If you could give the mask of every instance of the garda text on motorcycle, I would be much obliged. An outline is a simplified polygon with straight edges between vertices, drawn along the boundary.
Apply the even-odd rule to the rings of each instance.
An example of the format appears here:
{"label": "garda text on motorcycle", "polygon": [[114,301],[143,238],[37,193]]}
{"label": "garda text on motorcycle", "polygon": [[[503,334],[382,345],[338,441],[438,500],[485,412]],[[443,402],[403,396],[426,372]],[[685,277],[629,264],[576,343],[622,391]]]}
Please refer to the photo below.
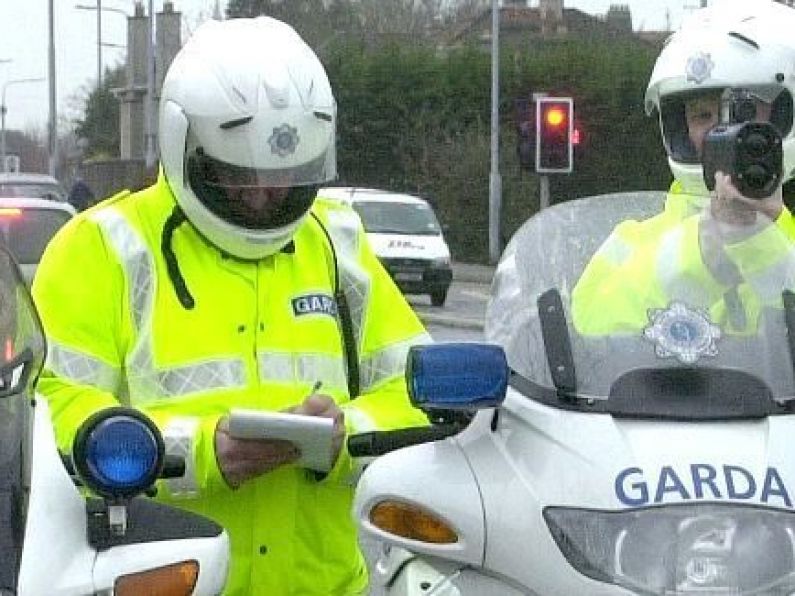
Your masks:
{"label": "garda text on motorcycle", "polygon": [[495,272],[483,344],[439,344],[412,348],[408,376],[411,398],[434,421],[429,430],[411,429],[411,438],[367,436],[349,441],[349,449],[365,454],[388,452],[371,463],[360,478],[354,510],[364,536],[381,544],[371,571],[374,593],[402,594],[599,595],[640,594],[795,594],[795,373],[795,245],[789,219],[770,221],[760,212],[740,222],[715,221],[706,198],[681,196],[676,213],[664,208],[665,192],[640,192],[598,196],[561,203],[534,215],[512,238]]}
{"label": "garda text on motorcycle", "polygon": [[220,594],[226,581],[229,547],[227,534],[219,525],[197,515],[160,504],[140,495],[152,491],[157,478],[183,473],[184,463],[165,459],[162,438],[153,423],[135,410],[120,407],[101,411],[86,422],[78,434],[73,453],[63,457],[58,451],[46,401],[35,396],[35,385],[45,358],[45,341],[41,325],[19,268],[4,247],[0,247],[0,481],[0,594],[25,596],[107,594],[126,596],[145,594],[191,595]]}

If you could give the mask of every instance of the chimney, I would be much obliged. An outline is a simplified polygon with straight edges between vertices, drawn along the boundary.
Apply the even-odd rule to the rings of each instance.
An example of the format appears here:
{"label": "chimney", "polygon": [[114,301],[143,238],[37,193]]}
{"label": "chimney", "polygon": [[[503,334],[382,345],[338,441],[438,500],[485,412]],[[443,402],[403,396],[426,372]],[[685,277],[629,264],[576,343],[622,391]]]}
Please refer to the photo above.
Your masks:
{"label": "chimney", "polygon": [[146,91],[146,55],[148,27],[149,22],[141,2],[136,2],[133,16],[128,17],[127,34],[127,58],[125,70],[126,86],[121,89],[115,89],[114,93],[120,102],[120,144],[119,151],[121,159],[135,159],[142,158],[144,151],[144,120],[143,101]]}
{"label": "chimney", "polygon": [[539,11],[541,22],[542,33],[547,34],[558,34],[565,33],[566,29],[563,18],[563,0],[539,0]]}
{"label": "chimney", "polygon": [[182,13],[174,10],[173,2],[167,1],[163,3],[163,10],[157,13],[156,22],[156,71],[155,94],[159,99],[160,91],[165,74],[172,61],[181,47],[181,29]]}

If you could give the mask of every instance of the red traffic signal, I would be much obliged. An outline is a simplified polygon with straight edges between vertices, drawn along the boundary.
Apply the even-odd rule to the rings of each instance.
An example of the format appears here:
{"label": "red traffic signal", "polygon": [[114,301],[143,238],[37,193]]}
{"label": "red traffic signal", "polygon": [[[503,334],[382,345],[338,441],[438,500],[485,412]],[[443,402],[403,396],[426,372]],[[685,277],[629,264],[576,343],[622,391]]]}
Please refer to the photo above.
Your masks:
{"label": "red traffic signal", "polygon": [[551,105],[546,110],[544,115],[546,127],[554,128],[559,128],[566,125],[567,121],[567,115],[566,111],[562,106],[556,105]]}
{"label": "red traffic signal", "polygon": [[574,127],[573,98],[545,97],[537,98],[536,107],[536,172],[541,173],[570,173],[573,168],[573,147]]}

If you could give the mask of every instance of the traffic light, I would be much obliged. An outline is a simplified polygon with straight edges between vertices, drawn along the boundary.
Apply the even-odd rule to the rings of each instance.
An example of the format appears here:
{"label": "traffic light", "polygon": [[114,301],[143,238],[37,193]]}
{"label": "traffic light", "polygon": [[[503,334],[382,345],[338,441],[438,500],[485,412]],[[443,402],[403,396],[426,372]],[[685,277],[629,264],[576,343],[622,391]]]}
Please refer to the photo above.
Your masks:
{"label": "traffic light", "polygon": [[516,148],[518,161],[521,168],[532,171],[535,166],[535,146],[536,136],[535,129],[534,106],[528,99],[518,99],[514,101],[515,114],[514,119],[516,130],[517,144]]}
{"label": "traffic light", "polygon": [[550,97],[539,97],[536,102],[536,173],[570,173],[573,168],[573,142],[574,125],[573,102],[572,98]]}

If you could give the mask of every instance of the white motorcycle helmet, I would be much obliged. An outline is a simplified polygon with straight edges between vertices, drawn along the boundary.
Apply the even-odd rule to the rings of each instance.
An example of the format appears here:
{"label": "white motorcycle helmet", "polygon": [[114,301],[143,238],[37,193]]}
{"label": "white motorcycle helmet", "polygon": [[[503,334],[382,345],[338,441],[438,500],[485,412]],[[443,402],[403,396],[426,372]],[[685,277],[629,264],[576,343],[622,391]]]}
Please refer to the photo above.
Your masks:
{"label": "white motorcycle helmet", "polygon": [[751,2],[722,2],[695,12],[667,41],[655,64],[645,96],[646,114],[658,113],[663,140],[673,175],[682,185],[684,192],[696,195],[707,195],[699,155],[689,137],[685,114],[685,101],[701,94],[725,95],[728,90],[737,90],[771,106],[770,122],[777,127],[783,138],[783,182],[795,177],[795,132],[793,128],[793,99],[795,89],[795,9],[767,0]]}
{"label": "white motorcycle helmet", "polygon": [[[256,260],[271,255],[287,245],[310,208],[318,186],[336,177],[335,129],[336,105],[327,75],[316,55],[289,25],[268,17],[204,22],[178,53],[165,76],[160,102],[159,125],[160,152],[164,174],[180,208],[201,234],[222,250],[238,258]],[[260,209],[250,208],[251,195],[259,194]],[[263,205],[264,189],[274,194]]]}

